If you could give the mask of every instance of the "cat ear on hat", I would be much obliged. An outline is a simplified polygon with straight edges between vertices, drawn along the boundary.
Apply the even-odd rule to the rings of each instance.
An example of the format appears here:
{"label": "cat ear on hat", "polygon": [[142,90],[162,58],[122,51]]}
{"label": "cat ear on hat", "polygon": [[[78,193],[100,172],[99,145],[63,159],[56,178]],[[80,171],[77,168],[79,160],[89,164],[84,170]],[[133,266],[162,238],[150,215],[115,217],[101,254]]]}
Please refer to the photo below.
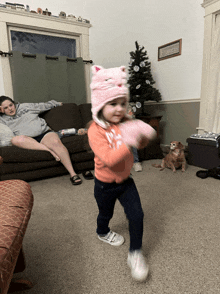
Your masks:
{"label": "cat ear on hat", "polygon": [[95,74],[100,70],[105,68],[103,68],[103,67],[98,65],[94,65],[93,67],[92,65],[92,73]]}

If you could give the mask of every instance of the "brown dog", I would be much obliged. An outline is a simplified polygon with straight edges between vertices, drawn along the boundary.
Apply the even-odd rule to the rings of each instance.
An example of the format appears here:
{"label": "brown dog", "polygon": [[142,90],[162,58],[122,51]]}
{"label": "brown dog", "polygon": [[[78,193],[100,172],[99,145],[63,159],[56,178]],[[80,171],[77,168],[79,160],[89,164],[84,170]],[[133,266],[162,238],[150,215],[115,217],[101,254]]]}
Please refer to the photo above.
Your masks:
{"label": "brown dog", "polygon": [[167,168],[170,168],[174,171],[172,172],[176,172],[176,169],[182,167],[182,172],[184,172],[185,171],[186,163],[185,157],[184,150],[185,147],[181,144],[181,142],[176,141],[172,141],[170,144],[170,150],[168,154],[162,160],[162,161],[161,165],[156,164],[152,164],[152,166],[159,168],[161,168],[160,171],[164,170],[167,166]]}

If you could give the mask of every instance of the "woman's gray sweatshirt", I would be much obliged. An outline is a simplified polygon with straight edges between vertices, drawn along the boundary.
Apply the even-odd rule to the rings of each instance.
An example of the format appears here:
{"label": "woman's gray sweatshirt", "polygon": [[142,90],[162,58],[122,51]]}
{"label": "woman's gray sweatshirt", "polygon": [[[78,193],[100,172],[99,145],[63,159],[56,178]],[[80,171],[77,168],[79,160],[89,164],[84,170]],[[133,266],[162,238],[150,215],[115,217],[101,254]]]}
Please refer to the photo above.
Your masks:
{"label": "woman's gray sweatshirt", "polygon": [[25,135],[30,137],[34,137],[40,135],[50,129],[45,120],[39,117],[39,114],[58,106],[61,106],[61,103],[54,100],[52,100],[45,103],[21,103],[16,104],[16,113],[14,116],[10,116],[3,114],[0,115],[0,123],[7,125],[11,129],[15,136],[21,135]]}

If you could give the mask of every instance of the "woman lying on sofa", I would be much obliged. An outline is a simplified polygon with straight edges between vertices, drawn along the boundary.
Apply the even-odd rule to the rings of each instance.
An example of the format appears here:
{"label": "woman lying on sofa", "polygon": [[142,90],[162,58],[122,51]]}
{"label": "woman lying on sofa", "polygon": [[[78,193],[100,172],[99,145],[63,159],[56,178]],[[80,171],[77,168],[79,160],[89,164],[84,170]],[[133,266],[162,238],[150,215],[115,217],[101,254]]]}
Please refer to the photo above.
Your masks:
{"label": "woman lying on sofa", "polygon": [[[39,117],[39,114],[48,110],[55,107],[61,106],[63,104],[61,102],[57,102],[54,100],[44,103],[25,103],[17,104],[10,98],[6,96],[0,96],[0,123],[7,125],[11,129],[15,136],[12,138],[11,143],[16,146],[22,148],[26,149],[41,150],[50,152],[55,159],[63,164],[68,171],[70,175],[70,180],[73,185],[78,185],[82,183],[81,179],[75,172],[72,165],[68,151],[61,141],[57,133],[50,129],[45,120]],[[83,174],[86,179],[92,179],[93,177],[92,173],[88,171]]]}

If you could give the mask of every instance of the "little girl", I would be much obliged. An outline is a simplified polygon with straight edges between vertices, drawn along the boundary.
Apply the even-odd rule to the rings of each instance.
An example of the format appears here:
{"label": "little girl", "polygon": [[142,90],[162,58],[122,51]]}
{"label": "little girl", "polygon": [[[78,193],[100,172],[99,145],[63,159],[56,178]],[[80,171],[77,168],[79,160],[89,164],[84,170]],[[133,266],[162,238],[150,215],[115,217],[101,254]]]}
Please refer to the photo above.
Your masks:
{"label": "little girl", "polygon": [[149,269],[145,262],[142,252],[143,220],[144,215],[141,204],[138,192],[134,182],[130,175],[130,171],[133,165],[133,160],[132,147],[143,148],[151,140],[155,137],[155,130],[147,124],[137,120],[131,120],[131,117],[127,115],[128,97],[128,89],[126,86],[126,76],[125,67],[106,69],[100,66],[93,66],[92,69],[93,76],[91,85],[92,95],[92,109],[93,121],[88,130],[88,136],[90,145],[95,155],[95,182],[94,195],[98,206],[99,212],[97,219],[97,235],[100,240],[114,246],[121,246],[124,242],[124,237],[110,230],[109,223],[113,215],[116,200],[118,199],[123,207],[129,223],[130,245],[127,262],[131,270],[132,277],[138,281],[142,281],[146,280]]}

